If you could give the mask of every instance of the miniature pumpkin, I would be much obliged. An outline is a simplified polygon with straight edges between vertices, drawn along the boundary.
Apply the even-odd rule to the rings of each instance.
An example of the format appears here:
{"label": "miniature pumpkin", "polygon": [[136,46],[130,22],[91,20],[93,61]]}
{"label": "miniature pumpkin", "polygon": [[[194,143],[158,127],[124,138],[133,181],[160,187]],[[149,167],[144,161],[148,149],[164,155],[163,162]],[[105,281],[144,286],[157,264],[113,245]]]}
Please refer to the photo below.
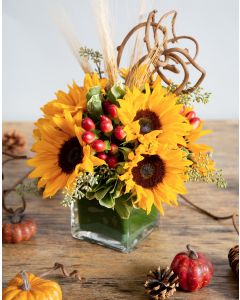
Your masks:
{"label": "miniature pumpkin", "polygon": [[23,241],[27,241],[31,239],[31,237],[35,235],[37,227],[34,219],[27,218],[29,219],[20,218],[10,217],[10,223],[9,221],[3,224],[2,229],[2,237],[4,242],[7,243],[19,243]]}
{"label": "miniature pumpkin", "polygon": [[2,300],[12,300],[16,299],[21,300],[21,299],[28,300],[50,300],[48,299],[57,300],[62,300],[62,292],[60,286],[56,282],[48,280],[38,277],[31,273],[21,272],[8,283],[7,287],[3,289]]}
{"label": "miniature pumpkin", "polygon": [[202,253],[198,252],[198,253],[193,250],[188,244],[187,246],[188,252],[178,253],[175,257],[171,265],[173,271],[179,278],[179,286],[184,290],[192,292],[202,288],[203,287],[208,285],[212,277],[214,271],[213,266],[209,260],[209,259],[205,257]]}

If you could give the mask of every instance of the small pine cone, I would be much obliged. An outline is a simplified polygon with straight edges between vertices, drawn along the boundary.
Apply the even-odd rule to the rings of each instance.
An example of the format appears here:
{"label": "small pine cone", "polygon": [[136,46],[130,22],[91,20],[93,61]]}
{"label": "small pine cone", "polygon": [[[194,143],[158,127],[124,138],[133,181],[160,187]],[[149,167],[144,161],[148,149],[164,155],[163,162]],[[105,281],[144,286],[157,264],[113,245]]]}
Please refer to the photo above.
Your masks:
{"label": "small pine cone", "polygon": [[24,136],[16,130],[14,129],[13,129],[3,133],[2,143],[3,149],[3,151],[9,153],[14,154],[18,154],[23,153],[26,149],[26,140]]}
{"label": "small pine cone", "polygon": [[180,286],[179,285],[179,280],[177,275],[168,267],[161,270],[160,266],[158,269],[154,271],[150,271],[148,275],[148,278],[144,285],[146,290],[146,293],[150,295],[151,299],[162,300],[166,299],[172,296],[176,290],[176,287]]}
{"label": "small pine cone", "polygon": [[236,246],[230,249],[228,256],[230,267],[231,267],[233,272],[235,273],[238,278],[239,276],[239,245],[236,245]]}

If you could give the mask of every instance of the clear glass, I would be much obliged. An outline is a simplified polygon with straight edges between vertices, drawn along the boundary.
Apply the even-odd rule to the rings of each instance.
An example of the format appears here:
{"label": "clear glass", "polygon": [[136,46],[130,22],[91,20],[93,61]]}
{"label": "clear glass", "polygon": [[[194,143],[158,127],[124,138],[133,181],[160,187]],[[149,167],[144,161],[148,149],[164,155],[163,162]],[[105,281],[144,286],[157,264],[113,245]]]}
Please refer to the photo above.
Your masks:
{"label": "clear glass", "polygon": [[158,226],[159,222],[159,214],[155,207],[154,207],[148,216],[145,211],[141,209],[134,208],[131,213],[129,219],[121,219],[117,212],[111,209],[100,206],[97,200],[93,200],[81,199],[72,204],[71,211],[71,231],[74,238],[85,240],[105,246],[123,252],[129,252],[135,248],[139,241],[140,241],[150,234],[154,228]]}

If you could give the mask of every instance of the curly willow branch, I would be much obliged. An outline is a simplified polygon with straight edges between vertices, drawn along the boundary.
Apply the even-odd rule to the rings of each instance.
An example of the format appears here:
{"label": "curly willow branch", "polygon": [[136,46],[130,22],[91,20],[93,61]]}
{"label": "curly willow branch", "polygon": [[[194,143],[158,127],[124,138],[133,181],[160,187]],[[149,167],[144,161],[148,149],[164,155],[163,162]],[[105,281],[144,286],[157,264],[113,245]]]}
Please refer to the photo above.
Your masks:
{"label": "curly willow branch", "polygon": [[[9,188],[2,191],[2,208],[8,213],[12,215],[17,214],[21,214],[25,211],[26,207],[26,202],[24,196],[21,196],[22,206],[14,210],[13,208],[7,206],[6,203],[6,199],[8,195],[12,192],[15,192],[16,194],[16,187],[20,184],[27,178],[31,171],[29,171],[25,174],[19,179]],[[3,165],[13,160],[26,159],[28,159],[28,157],[24,155],[24,156],[13,155],[13,154],[5,152],[2,152],[2,154],[10,158],[5,160],[3,163]],[[2,176],[4,180],[4,175],[2,172]]]}
{"label": "curly willow branch", "polygon": [[206,215],[210,217],[215,220],[223,220],[232,219],[232,221],[235,231],[236,229],[237,234],[239,234],[239,230],[236,221],[236,217],[238,217],[238,214],[236,213],[230,214],[232,215],[223,216],[219,216],[212,213],[202,208],[195,204],[191,201],[185,196],[181,195],[179,195],[184,201],[190,205],[195,209],[201,213]]}
{"label": "curly willow branch", "polygon": [[[133,67],[129,71],[126,82],[130,87],[133,87],[133,83],[136,87],[142,87],[144,83],[148,80],[151,75],[157,72],[162,79],[168,86],[172,81],[164,75],[163,70],[167,70],[176,74],[180,74],[180,70],[176,67],[180,64],[184,73],[181,83],[179,84],[174,92],[178,95],[182,93],[189,93],[194,91],[201,83],[204,80],[206,73],[204,69],[195,62],[199,51],[199,46],[197,41],[192,37],[185,35],[177,36],[175,30],[175,23],[177,15],[177,12],[173,10],[168,12],[161,17],[158,22],[155,22],[155,18],[157,11],[153,10],[149,14],[146,22],[140,23],[131,29],[122,42],[117,48],[118,53],[117,60],[117,66],[119,67],[124,49],[130,38],[140,29],[145,28],[145,32],[144,41],[146,45],[147,53],[143,55]],[[192,87],[185,89],[186,86],[190,78],[190,74],[188,69],[188,65],[191,65],[201,73],[200,77]],[[188,48],[172,47],[169,46],[178,42],[180,40],[190,40],[195,46],[195,52],[193,56],[190,55]],[[172,16],[171,23],[171,32],[173,37],[169,39],[168,36],[168,28],[161,23],[170,16]],[[141,66],[144,66],[145,63],[147,72],[146,76],[138,76],[138,71]],[[154,45],[151,47],[150,32],[151,27],[153,31]],[[159,40],[159,31],[162,35],[162,41]],[[150,64],[154,68],[150,73]],[[171,61],[175,64],[170,64],[169,61]],[[154,52],[155,58],[152,59]],[[158,57],[156,59],[156,53]]]}
{"label": "curly willow branch", "polygon": [[85,278],[80,276],[78,270],[74,270],[70,272],[68,272],[63,264],[56,262],[52,268],[48,271],[41,274],[39,277],[45,277],[50,274],[54,272],[56,270],[60,269],[62,271],[62,275],[66,278],[72,277],[80,281],[85,281]]}

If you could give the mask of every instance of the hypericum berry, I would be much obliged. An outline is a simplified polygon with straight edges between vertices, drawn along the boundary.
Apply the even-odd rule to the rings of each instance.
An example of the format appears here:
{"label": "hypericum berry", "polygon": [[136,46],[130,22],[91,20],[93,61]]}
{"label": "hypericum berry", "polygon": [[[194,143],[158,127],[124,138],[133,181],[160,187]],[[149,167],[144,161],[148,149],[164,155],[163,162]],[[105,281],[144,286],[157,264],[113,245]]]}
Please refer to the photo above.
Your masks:
{"label": "hypericum berry", "polygon": [[85,130],[89,131],[95,129],[95,125],[92,119],[87,117],[86,119],[85,117],[82,121],[82,126]]}
{"label": "hypericum berry", "polygon": [[113,104],[111,104],[107,107],[107,111],[112,118],[116,118],[117,116],[117,106]]}
{"label": "hypericum berry", "polygon": [[112,143],[111,145],[110,143],[110,149],[109,153],[112,155],[116,154],[118,151],[118,146],[116,144]]}
{"label": "hypericum berry", "polygon": [[191,119],[196,117],[196,113],[194,111],[189,111],[186,115],[186,117],[188,120],[192,120]]}
{"label": "hypericum berry", "polygon": [[93,132],[89,131],[85,131],[82,136],[83,141],[88,144],[91,144],[96,138],[96,136]]}
{"label": "hypericum berry", "polygon": [[112,123],[111,119],[108,117],[104,115],[101,115],[100,118],[100,122],[104,122],[103,121],[107,122]]}
{"label": "hypericum berry", "polygon": [[114,133],[115,137],[119,140],[123,140],[125,138],[126,134],[121,126],[117,126],[114,131]]}
{"label": "hypericum berry", "polygon": [[105,100],[107,101],[103,101],[102,104],[104,112],[107,113],[108,111],[108,105],[109,107],[112,103],[112,102]]}
{"label": "hypericum berry", "polygon": [[100,128],[102,132],[107,133],[111,132],[113,129],[113,127],[112,122],[106,121],[101,121],[100,126]]}
{"label": "hypericum berry", "polygon": [[108,155],[105,153],[98,153],[97,157],[101,159],[106,161],[108,159]]}
{"label": "hypericum berry", "polygon": [[108,166],[111,168],[116,168],[117,164],[118,164],[118,161],[116,157],[114,156],[110,156],[107,160]]}
{"label": "hypericum berry", "polygon": [[190,122],[190,123],[193,127],[193,129],[197,129],[199,126],[201,122],[200,118],[196,117],[195,117],[191,119]]}
{"label": "hypericum berry", "polygon": [[98,139],[94,141],[93,142],[91,145],[93,149],[97,152],[103,152],[106,148],[106,146],[103,140]]}

